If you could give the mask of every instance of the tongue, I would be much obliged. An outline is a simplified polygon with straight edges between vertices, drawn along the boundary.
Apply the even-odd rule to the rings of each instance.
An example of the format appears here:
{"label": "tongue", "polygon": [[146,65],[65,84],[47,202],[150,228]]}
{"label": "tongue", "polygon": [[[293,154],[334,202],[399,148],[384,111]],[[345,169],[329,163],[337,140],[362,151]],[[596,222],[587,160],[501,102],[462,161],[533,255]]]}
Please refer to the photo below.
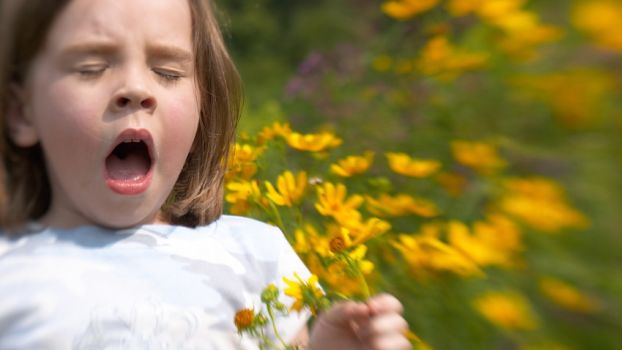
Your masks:
{"label": "tongue", "polygon": [[138,152],[130,152],[122,159],[112,153],[106,160],[106,165],[109,176],[115,180],[137,181],[147,174],[150,166],[148,159]]}

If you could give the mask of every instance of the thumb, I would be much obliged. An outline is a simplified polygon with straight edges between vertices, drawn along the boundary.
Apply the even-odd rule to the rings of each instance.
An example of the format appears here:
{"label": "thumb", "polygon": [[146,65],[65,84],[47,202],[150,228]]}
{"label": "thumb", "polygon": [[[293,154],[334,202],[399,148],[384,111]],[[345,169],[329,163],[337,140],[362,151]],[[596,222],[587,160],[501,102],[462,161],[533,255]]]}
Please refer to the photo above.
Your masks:
{"label": "thumb", "polygon": [[368,319],[371,315],[371,311],[369,306],[363,303],[359,303],[351,301],[347,301],[341,302],[335,304],[321,316],[322,321],[336,327],[350,326],[352,322],[359,323]]}

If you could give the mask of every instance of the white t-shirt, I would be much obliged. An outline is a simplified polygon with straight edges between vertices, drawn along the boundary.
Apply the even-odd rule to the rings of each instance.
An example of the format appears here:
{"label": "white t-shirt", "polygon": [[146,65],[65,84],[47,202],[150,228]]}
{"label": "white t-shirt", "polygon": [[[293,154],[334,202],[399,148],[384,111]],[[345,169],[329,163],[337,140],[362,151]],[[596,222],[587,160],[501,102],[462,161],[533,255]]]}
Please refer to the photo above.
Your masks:
{"label": "white t-shirt", "polygon": [[[5,237],[0,238],[0,349],[154,349],[257,349],[256,341],[237,335],[233,320],[236,311],[243,308],[261,308],[260,293],[271,282],[283,290],[282,276],[292,278],[295,271],[305,281],[310,274],[278,228],[253,220],[232,216],[223,216],[210,225],[196,228],[165,225],[146,225],[130,229],[114,231],[91,226],[67,230],[47,229],[11,240]],[[291,312],[290,316],[277,319],[282,337],[290,341],[301,329],[310,315]],[[280,299],[288,307],[293,301],[281,293]]]}

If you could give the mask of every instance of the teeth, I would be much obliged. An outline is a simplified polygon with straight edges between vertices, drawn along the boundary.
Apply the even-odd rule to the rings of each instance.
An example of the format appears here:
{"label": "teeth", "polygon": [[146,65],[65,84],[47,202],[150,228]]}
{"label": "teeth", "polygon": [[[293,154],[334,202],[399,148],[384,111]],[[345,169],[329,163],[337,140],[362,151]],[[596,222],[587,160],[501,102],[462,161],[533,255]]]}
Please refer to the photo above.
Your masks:
{"label": "teeth", "polygon": [[137,143],[142,142],[138,139],[126,139],[128,140],[124,140],[123,143]]}

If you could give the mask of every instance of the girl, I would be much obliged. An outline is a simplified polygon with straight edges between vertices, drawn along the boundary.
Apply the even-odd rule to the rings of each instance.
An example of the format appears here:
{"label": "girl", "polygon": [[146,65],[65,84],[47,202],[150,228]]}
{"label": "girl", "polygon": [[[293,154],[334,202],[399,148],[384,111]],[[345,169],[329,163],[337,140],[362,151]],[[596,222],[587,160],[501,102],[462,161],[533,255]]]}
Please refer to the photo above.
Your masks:
{"label": "girl", "polygon": [[[240,107],[240,90],[237,73],[226,51],[209,0],[2,0],[0,10],[0,118],[2,163],[0,167],[0,226],[5,237],[0,242],[0,349],[210,349],[255,348],[254,342],[238,338],[232,320],[237,309],[258,306],[260,290],[271,282],[282,288],[282,277],[297,274],[306,279],[310,274],[276,228],[248,219],[221,215],[223,174]],[[291,315],[277,321],[281,334],[289,341],[316,349],[408,349],[401,303],[389,295],[380,295],[365,303],[343,302],[322,314],[308,337],[306,327],[307,314]]]}

